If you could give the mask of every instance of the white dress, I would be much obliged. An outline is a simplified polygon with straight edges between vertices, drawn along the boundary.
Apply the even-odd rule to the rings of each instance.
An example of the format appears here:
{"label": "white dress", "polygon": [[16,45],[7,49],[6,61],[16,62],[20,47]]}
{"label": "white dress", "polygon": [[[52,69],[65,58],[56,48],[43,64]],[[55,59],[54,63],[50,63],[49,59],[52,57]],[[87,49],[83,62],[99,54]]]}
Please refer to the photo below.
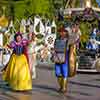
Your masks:
{"label": "white dress", "polygon": [[32,79],[35,79],[36,77],[36,67],[37,63],[36,58],[36,42],[33,41],[29,44],[28,49],[28,55],[29,61],[30,69],[32,73]]}

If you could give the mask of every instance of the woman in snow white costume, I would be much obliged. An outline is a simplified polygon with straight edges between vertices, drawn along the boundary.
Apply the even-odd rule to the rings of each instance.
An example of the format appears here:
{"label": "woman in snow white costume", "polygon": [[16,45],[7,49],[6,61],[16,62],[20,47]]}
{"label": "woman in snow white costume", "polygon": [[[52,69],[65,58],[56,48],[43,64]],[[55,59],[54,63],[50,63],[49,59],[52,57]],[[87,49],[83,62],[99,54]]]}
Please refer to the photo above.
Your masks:
{"label": "woman in snow white costume", "polygon": [[22,91],[31,90],[32,88],[32,81],[30,72],[29,67],[28,59],[26,54],[27,54],[25,50],[26,50],[28,43],[28,41],[23,39],[22,35],[19,33],[17,34],[15,34],[14,39],[15,40],[11,42],[10,45],[7,46],[12,49],[13,49],[13,52],[9,61],[7,65],[3,70],[3,78],[8,84],[11,88],[13,90],[18,91]]}

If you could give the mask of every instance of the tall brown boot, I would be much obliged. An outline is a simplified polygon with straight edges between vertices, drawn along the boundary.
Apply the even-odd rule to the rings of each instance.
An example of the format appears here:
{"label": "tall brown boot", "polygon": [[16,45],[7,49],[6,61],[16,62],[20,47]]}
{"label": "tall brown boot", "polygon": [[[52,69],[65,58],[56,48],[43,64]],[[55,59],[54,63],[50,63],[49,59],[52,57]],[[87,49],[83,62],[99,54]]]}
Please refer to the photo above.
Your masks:
{"label": "tall brown boot", "polygon": [[62,93],[66,93],[67,92],[67,88],[68,80],[65,78],[63,78],[62,83],[62,91],[61,89]]}
{"label": "tall brown boot", "polygon": [[59,92],[61,92],[62,88],[62,76],[61,76],[59,77],[58,78],[58,82],[60,89],[59,87]]}

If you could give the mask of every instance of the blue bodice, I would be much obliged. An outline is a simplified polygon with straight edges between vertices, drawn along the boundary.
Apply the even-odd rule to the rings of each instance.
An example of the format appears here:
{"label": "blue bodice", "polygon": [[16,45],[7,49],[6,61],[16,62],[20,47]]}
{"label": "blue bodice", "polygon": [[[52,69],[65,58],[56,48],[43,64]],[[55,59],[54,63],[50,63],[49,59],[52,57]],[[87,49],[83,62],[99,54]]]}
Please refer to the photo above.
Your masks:
{"label": "blue bodice", "polygon": [[16,55],[20,55],[23,54],[24,50],[24,47],[20,45],[16,45],[18,46],[14,47],[14,50],[13,50]]}

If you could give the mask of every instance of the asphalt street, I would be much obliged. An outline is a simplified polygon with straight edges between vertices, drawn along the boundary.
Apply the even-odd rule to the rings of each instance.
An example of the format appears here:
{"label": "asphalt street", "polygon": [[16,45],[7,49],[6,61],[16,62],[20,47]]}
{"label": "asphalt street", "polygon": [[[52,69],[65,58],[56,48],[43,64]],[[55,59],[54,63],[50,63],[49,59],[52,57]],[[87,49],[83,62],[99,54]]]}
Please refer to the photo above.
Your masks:
{"label": "asphalt street", "polygon": [[[5,84],[2,80],[2,78],[0,78],[0,95],[0,100],[100,100],[100,74],[91,74],[83,73],[85,74],[77,73],[77,75],[75,77],[71,78],[69,78],[68,86],[68,90],[66,94],[64,94],[58,93],[58,86],[55,75],[54,70],[54,66],[44,65],[38,65],[37,68],[37,77],[34,81],[33,79],[33,87],[32,91],[24,92],[17,92],[13,91],[7,86]],[[1,77],[2,74],[0,74],[0,77]]]}

